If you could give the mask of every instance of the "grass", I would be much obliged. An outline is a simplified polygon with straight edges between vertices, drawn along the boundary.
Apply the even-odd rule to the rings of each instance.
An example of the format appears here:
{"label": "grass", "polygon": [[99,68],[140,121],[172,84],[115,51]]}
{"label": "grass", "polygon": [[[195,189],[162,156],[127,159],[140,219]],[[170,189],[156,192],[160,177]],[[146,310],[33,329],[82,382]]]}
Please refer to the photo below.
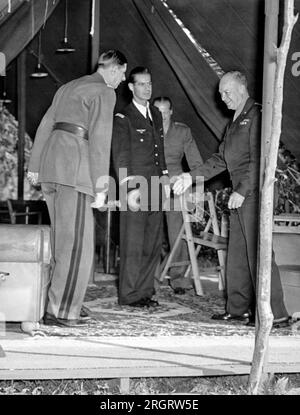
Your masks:
{"label": "grass", "polygon": [[[129,392],[125,391],[126,394],[136,395],[179,394],[212,395],[246,395],[247,391],[248,375],[238,375],[234,376],[203,377],[185,378],[141,378],[131,379]],[[25,381],[0,381],[0,395],[118,395],[122,394],[119,379],[73,379],[69,380],[47,380]],[[259,394],[264,395],[275,395],[300,394],[300,374],[272,374],[268,376],[263,384]]]}

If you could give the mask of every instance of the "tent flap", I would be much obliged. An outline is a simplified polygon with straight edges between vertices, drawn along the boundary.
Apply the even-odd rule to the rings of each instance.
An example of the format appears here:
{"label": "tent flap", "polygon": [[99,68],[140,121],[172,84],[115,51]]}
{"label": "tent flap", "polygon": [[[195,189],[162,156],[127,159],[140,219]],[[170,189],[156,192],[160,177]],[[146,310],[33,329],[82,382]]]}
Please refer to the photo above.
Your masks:
{"label": "tent flap", "polygon": [[0,51],[5,54],[7,65],[23,50],[45,23],[46,21],[58,4],[60,0],[54,0],[50,2],[46,0],[41,0],[33,2],[23,2],[19,8],[6,19],[0,27]]}
{"label": "tent flap", "polygon": [[176,74],[180,82],[195,108],[198,114],[218,139],[221,140],[226,123],[226,119],[218,105],[215,96],[219,79],[217,75],[204,59],[176,22],[170,13],[160,0],[153,0],[152,5],[146,0],[133,0],[145,23],[165,57]]}

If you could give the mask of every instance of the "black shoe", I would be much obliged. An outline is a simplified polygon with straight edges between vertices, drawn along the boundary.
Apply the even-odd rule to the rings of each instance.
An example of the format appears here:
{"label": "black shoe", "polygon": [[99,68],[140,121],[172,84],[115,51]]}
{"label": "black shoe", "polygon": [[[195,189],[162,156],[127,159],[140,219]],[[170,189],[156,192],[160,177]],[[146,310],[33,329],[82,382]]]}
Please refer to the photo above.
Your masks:
{"label": "black shoe", "polygon": [[158,301],[148,298],[145,298],[144,300],[147,304],[148,307],[158,307],[159,305]]}
{"label": "black shoe", "polygon": [[289,327],[291,325],[291,321],[290,317],[282,317],[284,318],[274,319],[273,322],[272,328],[280,328]]}
{"label": "black shoe", "polygon": [[250,318],[250,313],[245,313],[240,316],[236,315],[233,315],[229,313],[225,312],[226,313],[219,314],[215,314],[211,317],[213,320],[217,320],[228,321],[233,320],[245,322],[248,322]]}
{"label": "black shoe", "polygon": [[47,313],[46,313],[43,319],[44,326],[45,325],[53,326],[66,327],[81,327],[86,325],[87,321],[79,319],[66,319],[58,318],[51,314]]}
{"label": "black shoe", "polygon": [[187,292],[186,291],[184,288],[180,287],[177,287],[175,288],[174,289],[174,294],[179,295],[183,295]]}
{"label": "black shoe", "polygon": [[150,307],[155,307],[159,306],[159,303],[156,301],[149,298],[143,298],[139,300],[126,305],[133,307],[138,307],[140,308],[145,307],[149,308]]}
{"label": "black shoe", "polygon": [[[289,317],[285,317],[287,318],[282,318],[273,320],[272,329],[275,328],[275,329],[280,328],[282,328],[289,327],[291,323]],[[255,320],[251,319],[247,324],[247,326],[254,327],[255,327]]]}
{"label": "black shoe", "polygon": [[148,301],[145,300],[147,299],[140,299],[140,300],[127,304],[123,304],[131,307],[136,307],[140,308],[145,307],[149,307],[149,305]]}

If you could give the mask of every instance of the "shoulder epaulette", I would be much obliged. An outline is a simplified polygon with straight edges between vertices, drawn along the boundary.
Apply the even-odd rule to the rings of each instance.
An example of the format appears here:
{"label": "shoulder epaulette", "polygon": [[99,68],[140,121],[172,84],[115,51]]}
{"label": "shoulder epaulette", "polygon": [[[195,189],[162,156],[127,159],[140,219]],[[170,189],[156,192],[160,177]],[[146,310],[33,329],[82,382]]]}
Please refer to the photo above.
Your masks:
{"label": "shoulder epaulette", "polygon": [[121,118],[125,118],[125,115],[121,113],[117,113],[114,115]]}

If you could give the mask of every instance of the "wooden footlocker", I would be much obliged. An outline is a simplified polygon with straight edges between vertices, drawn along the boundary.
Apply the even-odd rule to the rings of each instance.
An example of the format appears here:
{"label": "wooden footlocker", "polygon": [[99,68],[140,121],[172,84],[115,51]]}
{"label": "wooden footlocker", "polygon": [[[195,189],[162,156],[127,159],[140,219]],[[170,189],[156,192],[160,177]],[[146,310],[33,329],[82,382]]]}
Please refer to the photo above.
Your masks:
{"label": "wooden footlocker", "polygon": [[50,227],[45,225],[12,225],[0,224],[0,321],[13,322],[38,322],[44,315],[45,304],[50,277],[50,261],[51,257],[50,240]]}

